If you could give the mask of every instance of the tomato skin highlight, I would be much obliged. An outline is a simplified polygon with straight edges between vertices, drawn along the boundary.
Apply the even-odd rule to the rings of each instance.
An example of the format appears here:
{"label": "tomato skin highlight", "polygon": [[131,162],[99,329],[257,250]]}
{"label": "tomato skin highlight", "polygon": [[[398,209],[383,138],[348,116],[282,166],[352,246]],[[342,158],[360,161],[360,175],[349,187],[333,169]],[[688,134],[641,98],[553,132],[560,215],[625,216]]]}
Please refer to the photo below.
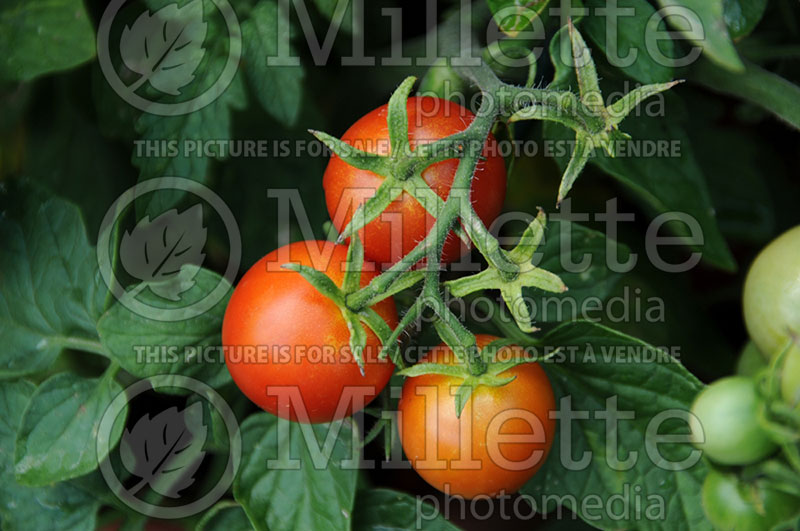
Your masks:
{"label": "tomato skin highlight", "polygon": [[[381,215],[359,232],[368,259],[382,266],[396,263],[422,240],[433,225],[434,219],[408,192],[403,192]],[[341,232],[350,220],[357,205],[374,195],[384,178],[372,172],[351,166],[333,154],[324,173],[323,183],[328,211],[337,230]],[[474,115],[467,109],[449,100],[429,97],[413,97],[408,99],[409,140],[413,147],[417,144],[429,143],[464,130],[474,119]],[[488,227],[501,212],[506,190],[506,170],[503,158],[498,151],[496,139],[490,133],[471,185],[471,200],[478,216]],[[389,153],[389,135],[387,123],[388,104],[369,112],[353,124],[340,139],[344,142],[367,152],[385,155]],[[449,195],[459,160],[449,159],[434,164],[423,170],[422,177],[443,200]],[[450,263],[461,257],[467,249],[454,233],[450,232],[443,248],[442,263]]]}
{"label": "tomato skin highlight", "polygon": [[776,356],[788,343],[791,331],[800,336],[800,225],[782,234],[763,249],[751,266],[746,278],[743,295],[743,308],[746,327],[750,336],[761,352],[770,357]]}
{"label": "tomato skin highlight", "polygon": [[699,393],[691,408],[690,426],[692,442],[710,459],[722,465],[742,465],[751,464],[759,461],[776,450],[777,446],[762,429],[758,420],[758,411],[761,404],[756,391],[755,383],[751,378],[742,376],[732,376],[715,381]]}
{"label": "tomato skin highlight", "polygon": [[[281,264],[291,261],[314,267],[327,273],[337,285],[341,285],[348,247],[330,242],[311,241],[293,243],[271,252],[260,260],[244,275],[235,289],[225,313],[222,330],[222,342],[225,348],[226,364],[236,385],[252,401],[266,411],[290,420],[315,423],[332,421],[352,414],[352,403],[343,413],[336,410],[346,386],[366,386],[369,390],[367,402],[377,396],[390,379],[394,366],[389,359],[378,360],[381,343],[369,329],[363,377],[349,349],[350,333],[338,306],[319,292],[298,273],[280,268]],[[297,387],[308,417],[291,405],[279,407],[278,396],[267,396],[267,389],[278,390],[284,386]],[[391,297],[375,305],[373,309],[392,327],[397,326],[397,312]],[[260,348],[268,356],[247,357],[244,350]],[[365,271],[360,278],[362,286],[367,284],[377,273]],[[322,248],[322,259],[315,260],[310,251],[312,245]]]}
{"label": "tomato skin highlight", "polygon": [[[456,417],[453,393],[463,380],[457,377],[432,374],[406,378],[399,405],[401,442],[405,453],[415,470],[432,486],[445,493],[471,498],[481,495],[492,496],[516,492],[537,472],[544,462],[551,447],[556,425],[549,413],[556,410],[555,398],[547,375],[538,363],[525,363],[517,366],[501,374],[517,376],[513,381],[502,387],[479,386],[474,390],[460,417]],[[421,361],[449,364],[459,363],[453,352],[446,345],[440,345],[429,352]],[[498,338],[480,334],[477,338],[479,348]],[[515,356],[521,354],[520,347],[511,347]],[[535,440],[510,442],[515,437]],[[429,448],[436,455],[428,455]]]}
{"label": "tomato skin highlight", "polygon": [[712,470],[705,479],[702,489],[702,505],[707,516],[714,528],[720,530],[759,531],[766,530],[800,513],[800,499],[778,490],[771,488],[759,481],[752,484],[742,482],[735,475]]}

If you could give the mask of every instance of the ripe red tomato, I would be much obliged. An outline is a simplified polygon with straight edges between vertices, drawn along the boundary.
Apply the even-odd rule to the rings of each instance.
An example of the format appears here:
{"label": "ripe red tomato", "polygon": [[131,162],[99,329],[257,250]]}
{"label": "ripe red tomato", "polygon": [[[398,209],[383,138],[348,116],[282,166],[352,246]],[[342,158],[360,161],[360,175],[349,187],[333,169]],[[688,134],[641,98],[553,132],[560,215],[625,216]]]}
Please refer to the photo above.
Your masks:
{"label": "ripe red tomato", "polygon": [[[366,404],[382,391],[390,378],[395,366],[387,359],[379,360],[380,342],[373,332],[368,329],[367,347],[364,352],[365,368],[363,377],[349,347],[350,333],[337,305],[319,292],[298,273],[280,269],[280,265],[290,261],[313,267],[326,273],[337,285],[341,285],[348,247],[327,242],[307,241],[292,243],[268,254],[256,263],[243,277],[234,291],[226,310],[222,330],[222,342],[225,347],[226,363],[235,383],[249,399],[268,412],[288,419],[314,423],[330,421],[353,414],[351,402],[346,409],[337,409],[347,387],[358,386],[366,392]],[[374,309],[392,327],[397,325],[396,307],[390,298],[375,305]],[[276,392],[290,392],[297,389],[305,410],[278,398]],[[377,273],[364,271],[360,279],[365,286]],[[315,248],[322,249],[319,257],[314,254]]]}
{"label": "ripe red tomato", "polygon": [[[516,376],[513,381],[502,387],[477,386],[458,419],[456,415],[453,394],[463,380],[457,377],[432,374],[406,378],[399,405],[401,442],[406,455],[417,472],[430,484],[443,492],[468,498],[484,495],[493,496],[515,492],[534,475],[544,462],[552,444],[555,430],[555,421],[549,414],[556,409],[555,398],[547,376],[539,364],[526,363],[500,374]],[[458,364],[457,356],[447,347],[441,344],[422,358],[421,363]],[[477,338],[480,348],[497,338],[480,334]],[[508,347],[515,356],[522,354],[520,347]]]}
{"label": "ripe red tomato", "polygon": [[[377,264],[384,265],[396,263],[426,236],[435,220],[415,198],[404,192],[379,216],[358,233],[364,244],[366,257]],[[374,195],[384,178],[372,172],[355,168],[333,154],[324,175],[323,183],[328,211],[337,230],[341,231],[349,222],[357,206]],[[474,115],[467,109],[452,101],[431,97],[413,97],[408,99],[409,140],[412,146],[429,143],[464,130],[474,120]],[[488,227],[502,210],[506,187],[506,170],[504,161],[498,152],[495,138],[490,134],[471,185],[471,197],[476,213]],[[342,137],[342,141],[365,151],[385,155],[389,153],[389,136],[387,124],[387,104],[365,115],[351,126]],[[442,199],[446,199],[450,191],[458,164],[458,159],[449,159],[430,166],[422,172],[423,179]],[[456,260],[468,249],[452,231],[448,236],[443,252],[443,261],[447,263]]]}

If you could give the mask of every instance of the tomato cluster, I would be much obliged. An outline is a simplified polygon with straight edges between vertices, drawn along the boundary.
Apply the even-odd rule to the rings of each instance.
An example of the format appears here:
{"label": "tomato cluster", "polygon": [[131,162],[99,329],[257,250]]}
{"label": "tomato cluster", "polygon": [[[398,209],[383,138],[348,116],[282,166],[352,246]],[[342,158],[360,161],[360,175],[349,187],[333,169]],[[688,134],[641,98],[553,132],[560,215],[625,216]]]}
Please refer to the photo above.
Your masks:
{"label": "tomato cluster", "polygon": [[[225,313],[222,336],[228,370],[243,393],[264,410],[289,420],[309,423],[327,422],[350,415],[381,393],[395,368],[391,361],[381,356],[381,341],[369,330],[363,355],[363,373],[350,347],[351,329],[343,313],[349,310],[317,290],[296,270],[281,269],[288,261],[324,272],[335,285],[343,285],[349,247],[329,242],[304,241],[287,245],[266,255],[245,274],[234,291]],[[424,479],[443,491],[468,497],[514,492],[533,476],[542,464],[554,439],[555,421],[549,413],[556,407],[553,392],[544,370],[536,363],[523,363],[501,373],[515,378],[503,387],[477,385],[460,415],[456,414],[452,392],[465,380],[454,376],[424,375],[406,378],[399,407],[401,442],[407,456]],[[435,218],[412,196],[403,191],[380,216],[358,232],[366,260],[360,279],[362,287],[377,275],[375,263],[391,265],[408,253],[428,233]],[[338,231],[349,222],[357,205],[374,195],[384,178],[370,171],[357,169],[334,155],[328,166],[323,181],[329,213]],[[475,118],[469,111],[450,101],[431,98],[409,98],[407,103],[408,131],[411,148],[464,130]],[[487,149],[494,140],[490,134],[469,193],[476,213],[487,226],[499,214],[505,195],[506,174],[503,158]],[[382,106],[360,119],[347,131],[341,140],[370,153],[384,153],[388,149],[387,106]],[[453,183],[458,161],[450,158],[427,167],[420,176],[445,201]],[[391,329],[399,325],[393,299],[387,298],[372,307]],[[442,263],[457,260],[468,248],[450,232],[443,249]],[[463,364],[446,346],[437,347],[421,363]],[[485,348],[495,338],[478,336],[478,348]],[[473,463],[469,470],[458,469],[461,455]],[[432,460],[438,464],[432,469],[426,465]],[[521,353],[507,347],[515,356]]]}
{"label": "tomato cluster", "polygon": [[[712,463],[712,469],[703,486],[703,505],[709,519],[716,528],[751,530],[769,529],[800,513],[800,498],[775,484],[768,475],[759,473],[759,465],[770,459],[780,468],[785,460],[780,449],[787,441],[770,428],[770,404],[780,401],[779,409],[800,411],[800,348],[797,342],[800,326],[800,227],[796,227],[777,238],[760,253],[749,270],[744,287],[743,306],[745,321],[751,340],[743,351],[738,366],[739,375],[724,378],[712,383],[698,395],[692,407],[691,425],[693,442]],[[781,389],[770,394],[769,387]],[[786,430],[800,430],[800,425]]]}

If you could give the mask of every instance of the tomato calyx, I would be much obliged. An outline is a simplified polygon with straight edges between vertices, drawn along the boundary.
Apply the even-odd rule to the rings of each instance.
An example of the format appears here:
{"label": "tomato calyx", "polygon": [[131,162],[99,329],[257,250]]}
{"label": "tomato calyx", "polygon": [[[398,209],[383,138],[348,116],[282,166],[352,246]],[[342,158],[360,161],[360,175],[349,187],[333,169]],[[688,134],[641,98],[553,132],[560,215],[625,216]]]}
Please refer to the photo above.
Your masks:
{"label": "tomato calyx", "polygon": [[[784,456],[792,468],[795,477],[800,479],[800,407],[793,403],[787,403],[782,395],[782,379],[786,377],[784,373],[784,367],[789,356],[796,355],[799,344],[797,336],[791,335],[789,341],[778,353],[773,355],[768,366],[762,369],[755,375],[756,389],[761,399],[761,406],[759,412],[759,424],[766,434],[777,444],[781,447]],[[797,486],[800,490],[800,481]]]}
{"label": "tomato calyx", "polygon": [[[364,324],[373,331],[384,346],[384,351],[381,356],[388,352],[385,347],[394,333],[391,328],[370,305],[362,308],[352,308],[347,305],[347,295],[359,290],[364,261],[363,246],[356,234],[351,241],[347,255],[346,269],[341,287],[337,286],[326,274],[312,267],[295,263],[284,263],[281,267],[298,273],[321,293],[330,299],[338,306],[350,333],[350,349],[357,362],[362,376],[364,375],[364,351],[367,341],[367,334]],[[398,366],[403,367],[402,359],[394,357],[392,361]],[[375,299],[372,304],[379,301]]]}
{"label": "tomato calyx", "polygon": [[[463,409],[475,389],[480,386],[501,387],[511,383],[516,377],[512,375],[504,375],[505,372],[521,364],[541,362],[553,356],[555,352],[545,357],[535,356],[516,356],[509,359],[503,359],[499,355],[503,349],[514,344],[513,340],[505,339],[497,339],[479,349],[476,345],[472,345],[466,349],[449,346],[460,362],[456,364],[432,363],[419,363],[398,372],[405,377],[414,377],[431,374],[446,376],[462,380],[455,394],[454,401],[456,416],[460,418]],[[476,348],[481,362],[482,372],[477,374],[471,369],[476,365],[469,363],[470,348]]]}
{"label": "tomato calyx", "polygon": [[[436,219],[441,215],[444,202],[422,177],[422,171],[432,164],[459,156],[460,150],[455,146],[459,141],[458,137],[428,144],[426,149],[411,150],[408,133],[407,101],[416,79],[413,75],[405,79],[390,97],[387,120],[391,152],[387,155],[380,155],[363,151],[323,132],[313,130],[309,131],[345,162],[355,167],[376,173],[384,178],[373,196],[359,205],[351,220],[342,230],[337,243],[342,243],[375,219],[404,192],[412,196]],[[460,226],[456,225],[451,229],[468,245],[470,240]]]}
{"label": "tomato calyx", "polygon": [[476,274],[449,281],[445,283],[450,292],[459,298],[486,289],[498,289],[521,331],[528,333],[536,332],[538,328],[533,325],[530,310],[523,296],[523,288],[538,288],[549,292],[560,293],[567,291],[567,287],[557,275],[533,265],[532,261],[535,253],[542,240],[546,224],[546,216],[540,208],[537,216],[527,227],[515,248],[505,253],[510,261],[520,267],[513,275],[504,277],[501,270],[492,264],[486,269]]}
{"label": "tomato calyx", "polygon": [[562,178],[557,201],[558,205],[565,198],[596,147],[602,147],[611,158],[615,156],[615,148],[618,143],[632,137],[618,129],[619,124],[643,100],[658,93],[668,90],[683,80],[639,86],[606,108],[599,86],[596,68],[590,52],[583,39],[570,19],[568,23],[568,30],[571,43],[579,91],[577,96],[571,92],[560,92],[553,102],[535,103],[519,110],[510,117],[509,122],[534,119],[555,121],[576,131],[575,145],[572,155]]}

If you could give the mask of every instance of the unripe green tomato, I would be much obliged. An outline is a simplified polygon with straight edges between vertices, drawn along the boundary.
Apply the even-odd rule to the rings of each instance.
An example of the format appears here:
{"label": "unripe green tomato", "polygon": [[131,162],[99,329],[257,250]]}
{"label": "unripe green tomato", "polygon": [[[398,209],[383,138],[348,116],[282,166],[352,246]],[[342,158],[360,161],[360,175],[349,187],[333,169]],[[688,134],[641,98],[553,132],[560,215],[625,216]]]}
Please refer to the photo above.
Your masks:
{"label": "unripe green tomato", "polygon": [[743,465],[757,462],[771,453],[776,449],[776,445],[761,428],[758,419],[758,412],[761,400],[757,395],[755,385],[752,379],[741,376],[733,376],[721,379],[711,384],[699,394],[691,408],[690,425],[692,442],[712,460],[722,465]]}
{"label": "unripe green tomato", "polygon": [[781,372],[781,390],[783,400],[788,404],[795,406],[800,407],[800,346],[794,345],[786,355]]}
{"label": "unripe green tomato", "polygon": [[780,523],[789,519],[800,512],[800,499],[784,492],[771,488],[760,481],[753,483],[746,483],[739,480],[734,474],[724,473],[712,470],[705,479],[702,489],[702,505],[710,523],[718,530],[757,531],[768,530]]}
{"label": "unripe green tomato", "polygon": [[770,357],[776,356],[787,344],[790,338],[790,329],[800,335],[800,225],[781,235],[763,249],[751,266],[746,278],[743,296],[744,318],[749,335],[761,352]]}
{"label": "unripe green tomato", "polygon": [[432,96],[451,100],[466,106],[468,100],[468,85],[456,72],[453,68],[448,65],[446,58],[438,58],[421,80],[418,92],[422,96]]}
{"label": "unripe green tomato", "polygon": [[763,354],[758,349],[753,341],[751,339],[743,349],[737,362],[736,369],[736,374],[743,376],[754,376],[763,368],[767,367],[767,362]]}

